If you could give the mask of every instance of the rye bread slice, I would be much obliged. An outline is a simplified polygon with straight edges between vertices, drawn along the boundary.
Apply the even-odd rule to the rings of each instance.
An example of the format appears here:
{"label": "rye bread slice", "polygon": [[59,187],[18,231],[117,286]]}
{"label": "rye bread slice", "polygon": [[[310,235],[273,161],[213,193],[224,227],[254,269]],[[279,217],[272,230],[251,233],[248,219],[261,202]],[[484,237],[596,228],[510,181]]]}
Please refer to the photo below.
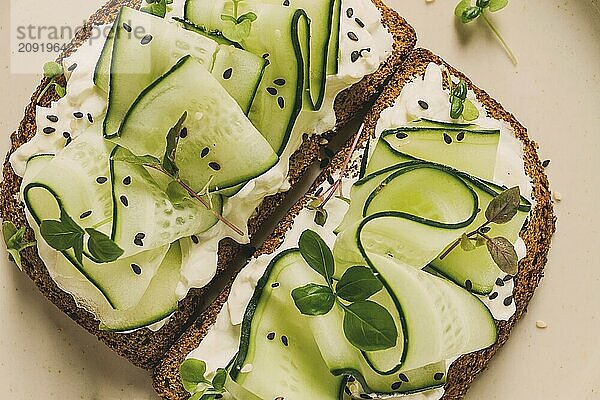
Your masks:
{"label": "rye bread slice", "polygon": [[[93,315],[77,307],[71,295],[59,289],[48,273],[35,248],[30,248],[23,252],[23,269],[45,296],[77,323],[96,336],[116,352],[141,368],[152,369],[161,359],[163,355],[192,321],[195,309],[202,308],[202,303],[210,288],[194,289],[180,302],[179,309],[164,327],[156,332],[144,328],[127,334],[105,332],[98,329],[98,322]],[[335,108],[338,128],[344,126],[363,108],[370,104],[381,90],[387,78],[396,70],[415,44],[416,36],[413,29],[395,12],[387,7],[379,0],[373,0],[382,13],[384,23],[395,39],[393,52],[378,70],[336,97]],[[15,150],[32,138],[36,131],[36,99],[47,82],[45,78],[32,96],[31,103],[26,107],[24,117],[17,130],[11,136],[11,148],[5,161],[3,172],[4,178],[0,187],[0,216],[5,220],[9,220],[20,226],[27,226],[22,203],[17,200],[21,180],[13,170],[7,159]],[[141,0],[111,0],[91,16],[60,58],[64,58],[75,52],[89,37],[93,26],[112,23],[116,17],[121,6],[140,7]],[[307,138],[290,160],[290,182],[293,187],[319,155],[319,137]],[[265,199],[255,215],[248,223],[251,236],[269,218],[287,195],[283,193]],[[231,240],[224,240],[220,243],[217,278],[225,273],[229,264],[237,257],[243,247]],[[37,105],[45,106],[58,99],[48,92]],[[27,239],[33,239],[33,232],[28,228]]]}
{"label": "rye bread slice", "polygon": [[[402,66],[387,83],[386,88],[364,119],[364,128],[359,147],[364,148],[369,136],[373,134],[381,112],[392,105],[407,82],[423,75],[427,66],[431,62],[446,66],[454,77],[463,79],[475,93],[478,99],[485,107],[489,116],[510,124],[516,136],[523,143],[525,168],[534,185],[533,195],[536,202],[528,222],[520,234],[526,243],[527,255],[519,264],[519,272],[515,279],[514,299],[517,309],[516,314],[508,321],[497,321],[499,337],[497,343],[490,348],[460,357],[450,368],[443,400],[454,400],[462,398],[477,375],[484,370],[493,356],[507,340],[516,322],[526,312],[527,306],[543,274],[550,245],[550,240],[555,230],[555,219],[548,180],[536,151],[538,145],[528,138],[526,129],[508,112],[485,92],[477,87],[463,74],[446,63],[439,57],[424,49],[415,49]],[[227,286],[218,298],[188,329],[170,350],[163,361],[154,371],[154,385],[157,392],[162,398],[172,400],[182,400],[189,397],[180,383],[178,370],[186,355],[197,347],[215,321],[228,295],[231,286]],[[311,201],[307,196],[313,195],[330,174],[339,171],[345,158],[350,150],[352,140],[349,140],[339,153],[334,157],[330,165],[317,179],[306,196],[297,202],[255,255],[274,253],[282,242],[286,233],[292,226],[297,215]],[[351,173],[358,173],[357,167]]]}

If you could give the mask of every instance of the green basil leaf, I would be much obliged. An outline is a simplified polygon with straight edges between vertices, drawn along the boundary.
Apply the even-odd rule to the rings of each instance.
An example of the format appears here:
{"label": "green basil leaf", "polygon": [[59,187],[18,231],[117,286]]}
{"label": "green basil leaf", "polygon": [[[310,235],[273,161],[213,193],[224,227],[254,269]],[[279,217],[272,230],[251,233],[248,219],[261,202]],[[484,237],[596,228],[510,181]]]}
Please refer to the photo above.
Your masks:
{"label": "green basil leaf", "polygon": [[186,359],[181,365],[179,370],[181,381],[186,391],[190,393],[195,393],[199,383],[206,383],[206,380],[204,376],[206,372],[206,364],[204,361],[195,359]]}
{"label": "green basil leaf", "polygon": [[470,6],[471,8],[471,0],[461,0],[457,5],[454,12],[456,17],[461,18],[465,10],[467,10]]}
{"label": "green basil leaf", "polygon": [[44,66],[43,68],[44,72],[44,76],[48,78],[55,78],[59,76],[63,75],[64,71],[63,66],[55,62],[47,62]]}
{"label": "green basil leaf", "polygon": [[315,232],[311,230],[305,230],[302,234],[299,241],[299,247],[301,255],[308,264],[312,268],[326,279],[328,286],[331,282],[331,277],[334,272],[334,260],[333,255],[330,249],[320,236]]}
{"label": "green basil leaf", "polygon": [[220,18],[222,19],[220,20],[231,22],[235,24],[237,23],[237,19],[230,15],[222,14]]}
{"label": "green basil leaf", "polygon": [[326,224],[328,217],[328,211],[322,208],[318,208],[316,211],[314,221],[316,224],[322,227]]}
{"label": "green basil leaf", "polygon": [[73,245],[74,254],[77,260],[80,264],[83,264],[83,235],[80,235],[77,240]]}
{"label": "green basil leaf", "polygon": [[179,169],[176,164],[176,153],[181,131],[182,131],[184,122],[187,118],[187,112],[186,110],[175,125],[175,126],[170,129],[166,137],[166,149],[165,154],[163,158],[162,165],[165,170],[172,176],[177,176]]}
{"label": "green basil leaf", "polygon": [[223,36],[228,39],[234,42],[239,43],[246,39],[249,35],[251,30],[251,21],[247,19],[238,24],[234,23],[228,23],[223,27],[222,32]]}
{"label": "green basil leaf", "polygon": [[510,221],[517,214],[519,205],[521,200],[519,186],[514,187],[506,190],[496,196],[489,204],[485,212],[486,219],[490,222],[497,224],[504,224]]}
{"label": "green basil leaf", "polygon": [[355,266],[348,269],[342,276],[336,287],[336,292],[339,297],[350,302],[365,300],[373,295],[383,289],[383,284],[374,274],[371,269],[363,266]]}
{"label": "green basil leaf", "polygon": [[224,368],[219,368],[216,372],[216,373],[212,380],[212,384],[213,388],[219,390],[223,390],[227,377],[227,372]]}
{"label": "green basil leaf", "polygon": [[86,231],[89,236],[87,244],[90,254],[100,262],[105,263],[112,262],[118,259],[125,252],[116,243],[103,233],[91,228],[87,228]]}
{"label": "green basil leaf", "polygon": [[509,1],[510,0],[490,0],[489,2],[489,6],[488,8],[490,12],[496,12],[504,8],[508,5]]}
{"label": "green basil leaf", "polygon": [[310,283],[305,286],[294,289],[291,294],[295,304],[298,309],[302,314],[312,316],[325,315],[333,308],[335,301],[335,296],[330,287]]}
{"label": "green basil leaf", "polygon": [[40,225],[40,233],[49,246],[58,251],[65,251],[74,247],[79,240],[83,238],[83,231],[79,229],[75,229],[61,221],[49,220],[43,220]]}
{"label": "green basil leaf", "polygon": [[4,240],[7,245],[8,245],[9,241],[14,237],[18,230],[17,228],[12,221],[3,221],[2,226],[2,231]]}
{"label": "green basil leaf", "polygon": [[516,275],[518,272],[518,256],[512,243],[504,237],[496,237],[487,241],[487,248],[493,260],[502,271],[510,275]]}
{"label": "green basil leaf", "polygon": [[479,116],[479,111],[476,107],[471,100],[467,99],[464,102],[464,109],[462,113],[462,115],[465,121],[472,121],[476,120]]}
{"label": "green basil leaf", "polygon": [[396,345],[398,337],[398,332],[392,316],[383,306],[371,301],[360,301],[343,308],[345,312],[343,324],[344,333],[351,344],[361,350],[368,351],[376,351],[388,349]]}
{"label": "green basil leaf", "polygon": [[464,23],[468,23],[473,21],[479,17],[481,13],[481,9],[479,7],[473,6],[475,7],[470,7],[464,11],[461,17],[462,22]]}

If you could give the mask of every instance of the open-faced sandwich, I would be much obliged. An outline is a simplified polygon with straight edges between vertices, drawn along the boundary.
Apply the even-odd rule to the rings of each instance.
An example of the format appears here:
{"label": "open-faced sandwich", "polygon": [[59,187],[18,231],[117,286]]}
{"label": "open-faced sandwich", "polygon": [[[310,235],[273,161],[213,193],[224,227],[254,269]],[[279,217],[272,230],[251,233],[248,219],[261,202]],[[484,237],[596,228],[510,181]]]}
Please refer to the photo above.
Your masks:
{"label": "open-faced sandwich", "polygon": [[516,119],[463,75],[426,50],[413,51],[364,120],[362,130],[341,150],[304,198],[299,201],[236,279],[184,334],[155,372],[155,388],[164,399],[330,399],[356,398],[459,399],[504,342],[529,301],[541,277],[555,225],[547,178],[536,152],[536,146]]}
{"label": "open-faced sandwich", "polygon": [[[170,2],[167,11],[154,2],[140,10],[140,1],[110,1],[90,19],[60,60],[65,74],[57,79],[67,87],[62,99],[42,81],[17,132],[12,135],[12,147],[4,169],[0,207],[5,226],[5,236],[15,259],[46,296],[73,319],[139,367],[152,368],[190,322],[216,276],[223,274],[242,247],[282,201],[285,194],[319,156],[319,143],[350,120],[378,94],[388,78],[415,45],[414,30],[379,0],[250,1],[194,0]],[[111,26],[107,39],[87,41],[93,25]]]}

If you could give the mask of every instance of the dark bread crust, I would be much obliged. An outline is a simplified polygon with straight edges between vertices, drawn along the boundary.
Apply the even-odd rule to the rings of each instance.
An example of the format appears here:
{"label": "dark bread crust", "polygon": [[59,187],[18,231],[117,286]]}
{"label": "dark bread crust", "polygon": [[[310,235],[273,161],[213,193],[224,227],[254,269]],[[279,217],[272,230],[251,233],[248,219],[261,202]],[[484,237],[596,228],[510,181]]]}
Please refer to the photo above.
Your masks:
{"label": "dark bread crust", "polygon": [[[210,291],[210,287],[191,290],[187,297],[181,301],[179,309],[162,329],[156,332],[144,328],[128,334],[113,333],[100,331],[93,315],[77,307],[71,295],[62,291],[50,277],[35,248],[29,248],[23,254],[23,269],[45,296],[70,317],[116,352],[141,368],[152,369],[161,359],[164,354],[192,321],[195,309],[202,308],[203,300]],[[382,11],[385,23],[395,36],[394,52],[376,73],[366,78],[338,96],[335,105],[338,128],[344,125],[353,118],[355,114],[368,105],[381,90],[385,81],[397,68],[415,44],[416,36],[412,28],[392,10],[385,7],[380,0],[373,0]],[[0,187],[0,215],[3,219],[12,221],[18,226],[27,226],[23,206],[16,198],[21,182],[8,161],[8,157],[18,148],[32,138],[36,131],[35,101],[47,82],[45,78],[33,95],[17,131],[11,135],[11,148],[5,162],[3,171],[4,179]],[[121,6],[139,7],[142,0],[111,0],[93,15],[69,45],[61,59],[71,54],[89,38],[92,26],[110,23],[114,21]],[[319,137],[314,137],[306,140],[290,160],[290,183],[294,186],[319,155]],[[282,193],[265,199],[255,216],[249,222],[249,230],[251,235],[274,213],[276,208],[284,201],[286,194]],[[220,243],[217,277],[223,275],[230,263],[237,257],[243,247],[231,240],[224,240]],[[46,106],[55,99],[49,91],[37,105]],[[28,228],[27,237],[33,240],[33,232]]]}
{"label": "dark bread crust", "polygon": [[[477,87],[464,75],[446,63],[439,57],[424,49],[416,49],[410,55],[403,65],[388,82],[385,89],[365,118],[363,134],[360,140],[360,147],[364,147],[369,136],[373,134],[381,112],[393,104],[406,83],[424,74],[427,65],[431,62],[446,66],[453,76],[462,78],[475,93],[478,99],[485,107],[489,116],[509,123],[514,131],[516,136],[523,143],[525,167],[528,176],[532,178],[534,188],[533,195],[536,202],[526,226],[521,233],[527,248],[527,256],[521,261],[515,283],[514,295],[517,311],[510,321],[497,321],[499,337],[497,343],[488,349],[462,356],[450,368],[443,400],[456,400],[462,398],[477,375],[484,370],[492,357],[507,340],[517,320],[526,312],[527,306],[542,276],[550,245],[550,240],[555,230],[555,219],[548,180],[536,151],[539,146],[528,138],[526,129],[508,112],[485,92]],[[182,388],[178,378],[178,369],[187,354],[198,346],[214,322],[226,299],[229,291],[229,286],[197,321],[181,337],[171,349],[154,373],[154,384],[157,391],[163,398],[171,400],[185,399],[189,397]],[[277,250],[301,209],[311,200],[305,196],[290,211],[279,224],[277,228],[258,251],[256,255],[271,253]],[[341,151],[335,156],[330,165],[316,180],[308,194],[314,194],[329,174],[339,170],[351,147],[350,139]]]}

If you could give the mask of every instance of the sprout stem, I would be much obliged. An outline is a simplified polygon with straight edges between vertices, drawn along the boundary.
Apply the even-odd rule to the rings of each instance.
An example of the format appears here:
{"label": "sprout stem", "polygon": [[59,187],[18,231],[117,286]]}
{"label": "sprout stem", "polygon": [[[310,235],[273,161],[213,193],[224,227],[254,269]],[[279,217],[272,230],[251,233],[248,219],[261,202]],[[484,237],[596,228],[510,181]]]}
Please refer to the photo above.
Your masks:
{"label": "sprout stem", "polygon": [[510,48],[508,44],[497,29],[487,17],[484,11],[483,13],[482,11],[481,16],[487,25],[499,41],[514,65],[517,65],[518,61],[516,57]]}

